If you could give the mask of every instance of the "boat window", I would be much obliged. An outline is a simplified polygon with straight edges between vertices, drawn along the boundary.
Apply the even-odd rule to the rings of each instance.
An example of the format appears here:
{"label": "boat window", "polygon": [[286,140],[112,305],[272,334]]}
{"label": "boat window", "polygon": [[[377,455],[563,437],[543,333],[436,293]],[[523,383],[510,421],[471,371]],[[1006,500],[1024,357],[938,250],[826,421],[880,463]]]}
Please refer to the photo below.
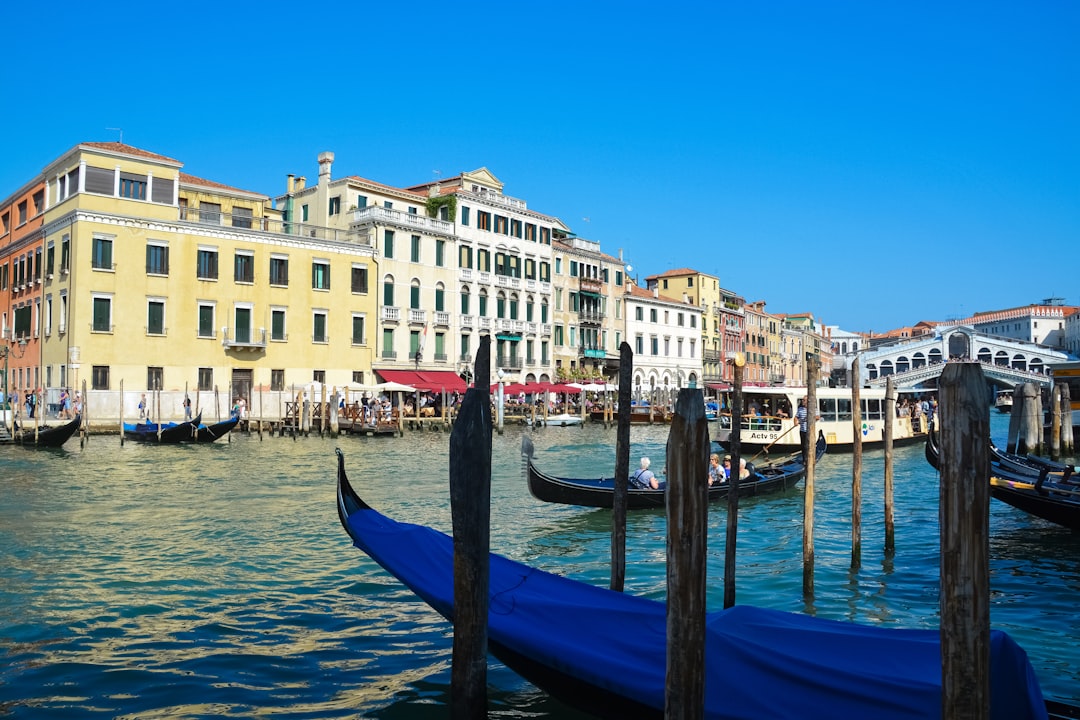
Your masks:
{"label": "boat window", "polygon": [[850,422],[852,419],[852,404],[850,399],[837,399],[838,416],[838,420]]}
{"label": "boat window", "polygon": [[828,422],[835,422],[837,419],[837,415],[836,398],[819,399],[819,413],[823,421]]}
{"label": "boat window", "polygon": [[882,400],[875,398],[873,399],[863,399],[861,402],[863,419],[870,420],[883,420],[882,405]]}

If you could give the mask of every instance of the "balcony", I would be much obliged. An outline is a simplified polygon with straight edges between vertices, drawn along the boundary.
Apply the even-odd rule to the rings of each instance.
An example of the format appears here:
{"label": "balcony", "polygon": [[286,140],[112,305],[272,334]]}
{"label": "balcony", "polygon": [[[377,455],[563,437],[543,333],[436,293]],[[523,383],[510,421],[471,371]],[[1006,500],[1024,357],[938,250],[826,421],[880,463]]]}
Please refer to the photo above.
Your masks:
{"label": "balcony", "polygon": [[475,278],[474,272],[472,268],[459,268],[459,279],[463,282],[472,282]]}
{"label": "balcony", "polygon": [[397,360],[397,355],[396,351],[392,350],[384,349],[381,354],[381,358],[385,360]]}
{"label": "balcony", "polygon": [[434,316],[434,324],[439,327],[449,327],[450,323],[450,313],[442,311],[435,311]]}
{"label": "balcony", "polygon": [[510,333],[514,332],[514,322],[508,319],[500,318],[496,320],[496,330],[499,332],[503,332]]}
{"label": "balcony", "polygon": [[516,210],[523,211],[527,210],[526,201],[483,188],[473,186],[476,188],[467,194],[471,195],[488,203]]}
{"label": "balcony", "polygon": [[474,326],[474,316],[468,315],[460,315],[459,319],[462,329],[472,329]]}
{"label": "balcony", "polygon": [[421,309],[409,309],[409,324],[426,324],[426,311]]}
{"label": "balcony", "polygon": [[490,331],[493,325],[492,318],[486,317],[479,317],[479,326],[480,330],[486,330]]}
{"label": "balcony", "polygon": [[538,324],[534,322],[525,322],[525,332],[531,335],[536,335],[538,331]]}
{"label": "balcony", "polygon": [[578,314],[580,322],[588,324],[602,324],[604,319],[604,315],[601,311],[589,309],[591,310],[581,310]]}
{"label": "balcony", "polygon": [[721,361],[722,352],[718,350],[707,349],[703,351],[703,362],[717,362]]}
{"label": "balcony", "polygon": [[551,324],[545,323],[541,325],[541,335],[546,336],[550,336],[552,333],[552,328]]}
{"label": "balcony", "polygon": [[354,245],[371,246],[370,234],[366,231],[349,230],[312,225],[307,223],[286,221],[272,217],[258,217],[251,215],[227,213],[195,207],[179,207],[179,220],[204,226],[209,225],[256,232],[349,243]]}
{"label": "balcony", "polygon": [[477,279],[480,284],[487,285],[492,285],[492,273],[483,271],[479,271],[477,274]]}
{"label": "balcony", "polygon": [[433,357],[435,362],[440,363],[445,363],[448,361],[448,357],[446,353],[434,353]]}
{"label": "balcony", "polygon": [[222,346],[228,350],[242,350],[253,351],[266,350],[266,330],[261,328],[253,334],[250,328],[230,328],[226,326],[222,328]]}
{"label": "balcony", "polygon": [[377,206],[354,209],[351,228],[362,230],[364,235],[368,235],[368,231],[375,225],[383,225],[390,224],[411,230],[440,235],[452,235],[454,230],[454,223],[429,217],[424,214],[409,213]]}
{"label": "balcony", "polygon": [[533,279],[525,279],[525,288],[527,291],[534,292],[538,289],[539,285],[537,280]]}
{"label": "balcony", "polygon": [[401,319],[401,308],[397,307],[385,306],[381,308],[381,317],[383,322],[389,322],[398,323]]}
{"label": "balcony", "polygon": [[513,370],[520,370],[522,367],[522,362],[521,358],[514,356],[496,356],[496,366],[499,368]]}

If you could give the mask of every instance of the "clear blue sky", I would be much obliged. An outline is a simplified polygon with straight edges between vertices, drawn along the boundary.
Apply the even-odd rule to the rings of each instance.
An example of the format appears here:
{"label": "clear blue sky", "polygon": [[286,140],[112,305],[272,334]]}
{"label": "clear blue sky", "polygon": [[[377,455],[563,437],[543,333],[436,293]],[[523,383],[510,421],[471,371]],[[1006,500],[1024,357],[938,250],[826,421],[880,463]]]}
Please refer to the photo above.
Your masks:
{"label": "clear blue sky", "polygon": [[71,5],[63,1],[7,8],[0,125],[7,141],[0,170],[0,195],[4,197],[77,142],[117,140],[122,127],[124,142],[179,159],[191,174],[270,195],[283,192],[287,172],[317,177],[317,153],[335,151],[334,176],[355,174],[400,187],[485,166],[505,183],[505,191],[628,259],[640,276],[687,266],[719,276],[722,285],[777,312],[808,312],[848,330],[876,330],[1021,305],[1055,295],[1080,305],[1080,2],[603,2],[324,4],[225,3],[156,9],[149,4]]}

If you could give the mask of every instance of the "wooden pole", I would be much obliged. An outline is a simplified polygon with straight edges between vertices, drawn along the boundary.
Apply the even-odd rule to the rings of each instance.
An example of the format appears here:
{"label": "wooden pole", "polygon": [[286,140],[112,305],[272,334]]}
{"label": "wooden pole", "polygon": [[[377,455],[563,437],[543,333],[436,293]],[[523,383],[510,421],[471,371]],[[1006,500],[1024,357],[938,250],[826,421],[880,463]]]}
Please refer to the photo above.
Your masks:
{"label": "wooden pole", "polygon": [[990,713],[989,505],[990,487],[989,419],[985,402],[985,381],[979,362],[949,362],[938,381],[942,392],[942,417],[940,465],[941,600],[942,718],[988,718]]}
{"label": "wooden pole", "polygon": [[1013,403],[1010,418],[1006,446],[1007,452],[1017,452],[1018,448],[1020,435],[1021,417],[1023,415],[1024,397],[1024,390],[1025,384],[1021,383],[1013,388]]}
{"label": "wooden pole", "polygon": [[1050,405],[1051,415],[1051,428],[1049,441],[1050,453],[1050,458],[1057,461],[1060,457],[1062,426],[1062,416],[1060,399],[1061,395],[1061,384],[1055,383],[1052,390]]}
{"label": "wooden pole", "polygon": [[[861,475],[862,469],[862,426],[860,389],[858,381],[852,384],[851,394],[853,437],[852,496],[852,543],[851,570],[858,570],[861,566],[861,511],[862,489]],[[852,376],[858,379],[859,359],[857,355],[852,361]]]}
{"label": "wooden pole", "polygon": [[612,590],[620,592],[624,590],[625,574],[626,517],[628,502],[628,491],[630,468],[630,427],[631,389],[633,366],[633,353],[628,343],[624,342],[620,344],[617,436],[612,519],[611,575],[610,586]]}
{"label": "wooden pole", "polygon": [[1063,382],[1060,386],[1061,390],[1060,401],[1063,426],[1061,444],[1061,450],[1064,457],[1072,457],[1074,453],[1074,446],[1071,392],[1069,385]]}
{"label": "wooden pole", "polygon": [[733,395],[730,409],[731,415],[731,431],[729,445],[729,453],[732,457],[728,496],[728,518],[725,537],[724,587],[724,609],[734,606],[736,597],[736,549],[740,474],[741,466],[741,423],[743,403],[743,393],[742,389],[744,366],[744,359],[737,355],[733,369]]}
{"label": "wooden pole", "polygon": [[[1033,383],[1025,383],[1022,387],[1022,393],[1020,411],[1020,430],[1017,448],[1018,454],[1025,454],[1030,453],[1039,454],[1040,450],[1039,443],[1039,433],[1042,422],[1037,403],[1039,391],[1038,386]],[[1014,403],[1013,413],[1015,413],[1017,409]]]}
{"label": "wooden pole", "polygon": [[884,486],[885,536],[884,549],[887,555],[895,552],[894,482],[893,467],[893,435],[896,413],[895,409],[896,401],[896,395],[893,377],[889,376],[886,380],[885,407],[884,411],[885,415],[883,428],[884,438]]}
{"label": "wooden pole", "polygon": [[261,383],[259,386],[259,409],[258,432],[259,440],[262,441],[262,429],[264,414],[264,404],[263,400],[264,392],[264,387]]}
{"label": "wooden pole", "polygon": [[[667,646],[665,718],[700,719],[704,714],[706,559],[708,521],[708,460],[710,444],[703,397],[696,389],[686,388],[678,391],[667,447]],[[737,483],[737,474],[731,481]]]}
{"label": "wooden pole", "polygon": [[816,419],[819,411],[816,390],[818,370],[816,357],[809,357],[806,362],[807,384],[807,398],[806,402],[808,437],[805,449],[805,482],[804,505],[803,546],[803,590],[804,598],[812,598],[814,594],[814,568],[815,560],[814,537],[814,503],[815,495],[814,476],[816,456]]}
{"label": "wooden pole", "polygon": [[[453,532],[454,562],[454,624],[450,709],[453,720],[479,720],[487,717],[486,678],[487,662],[489,592],[490,504],[492,443],[492,419],[488,383],[482,382],[467,390],[457,419],[451,432],[449,478]],[[482,336],[475,363],[477,377],[489,377],[490,336]]]}
{"label": "wooden pole", "polygon": [[156,409],[157,429],[157,439],[160,444],[162,429],[162,419],[160,403],[160,390],[155,390],[153,394],[153,398]]}
{"label": "wooden pole", "polygon": [[120,393],[119,416],[119,427],[120,443],[122,447],[125,441],[124,424],[124,381],[122,378],[119,385]]}
{"label": "wooden pole", "polygon": [[82,382],[82,390],[80,407],[79,411],[83,417],[80,425],[81,431],[81,437],[80,446],[82,447],[85,443],[89,442],[90,418],[89,405],[89,398],[87,392],[87,388],[85,378]]}

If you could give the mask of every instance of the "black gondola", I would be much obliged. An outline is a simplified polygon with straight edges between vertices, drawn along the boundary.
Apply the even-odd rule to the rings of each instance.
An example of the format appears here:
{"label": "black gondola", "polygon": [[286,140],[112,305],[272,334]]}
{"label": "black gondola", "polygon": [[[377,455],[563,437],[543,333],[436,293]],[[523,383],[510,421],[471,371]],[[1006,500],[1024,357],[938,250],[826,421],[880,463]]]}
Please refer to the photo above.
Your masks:
{"label": "black gondola", "polygon": [[[991,496],[1027,513],[1078,532],[1080,528],[1080,484],[1069,481],[1071,474],[1053,475],[1051,466],[1045,465],[1035,475],[1032,470],[1018,471],[1001,462],[993,451],[991,455],[990,486]],[[936,469],[940,469],[940,450],[937,443],[936,433],[930,433],[927,438],[925,453],[927,461]]]}
{"label": "black gondola", "polygon": [[196,429],[195,441],[200,443],[213,442],[222,437],[234,429],[240,420],[239,416],[233,415],[229,419],[208,425],[199,425]]}
{"label": "black gondola", "polygon": [[[940,715],[941,702],[941,633],[934,629],[898,629],[852,623],[744,605],[706,613],[703,717],[768,717],[813,720],[838,717],[872,717],[883,720]],[[666,605],[662,602],[577,581],[491,553],[487,646],[493,656],[543,690],[582,711],[609,718],[663,718],[666,690]],[[455,539],[425,526],[397,522],[368,506],[349,483],[339,449],[337,473],[337,506],[339,519],[355,545],[448,620],[454,616]],[[991,719],[1020,720],[1046,718],[1046,707],[1034,672],[1023,650],[1003,631],[991,629]]]}
{"label": "black gondola", "polygon": [[[550,475],[536,468],[533,456],[533,444],[527,435],[522,438],[522,452],[526,477],[531,494],[538,499],[547,502],[590,507],[609,508],[613,506],[614,478],[567,478]],[[800,454],[794,454],[759,467],[749,467],[751,475],[739,484],[739,497],[774,493],[793,487],[805,474],[805,467]],[[631,487],[628,491],[628,509],[664,508],[665,504],[665,489],[643,489]],[[709,502],[715,502],[727,497],[730,483],[709,487]],[[823,434],[819,433],[816,445],[816,456],[819,460],[826,451],[827,444]]]}
{"label": "black gondola", "polygon": [[61,425],[45,426],[34,428],[16,428],[14,436],[6,436],[0,439],[0,444],[14,444],[29,447],[60,447],[79,430],[81,423],[81,416],[76,414],[75,418]]}
{"label": "black gondola", "polygon": [[177,423],[125,423],[123,427],[125,438],[142,442],[158,442],[164,444],[171,444],[183,442],[190,442],[196,439],[198,428],[201,423],[201,412],[194,420]]}

